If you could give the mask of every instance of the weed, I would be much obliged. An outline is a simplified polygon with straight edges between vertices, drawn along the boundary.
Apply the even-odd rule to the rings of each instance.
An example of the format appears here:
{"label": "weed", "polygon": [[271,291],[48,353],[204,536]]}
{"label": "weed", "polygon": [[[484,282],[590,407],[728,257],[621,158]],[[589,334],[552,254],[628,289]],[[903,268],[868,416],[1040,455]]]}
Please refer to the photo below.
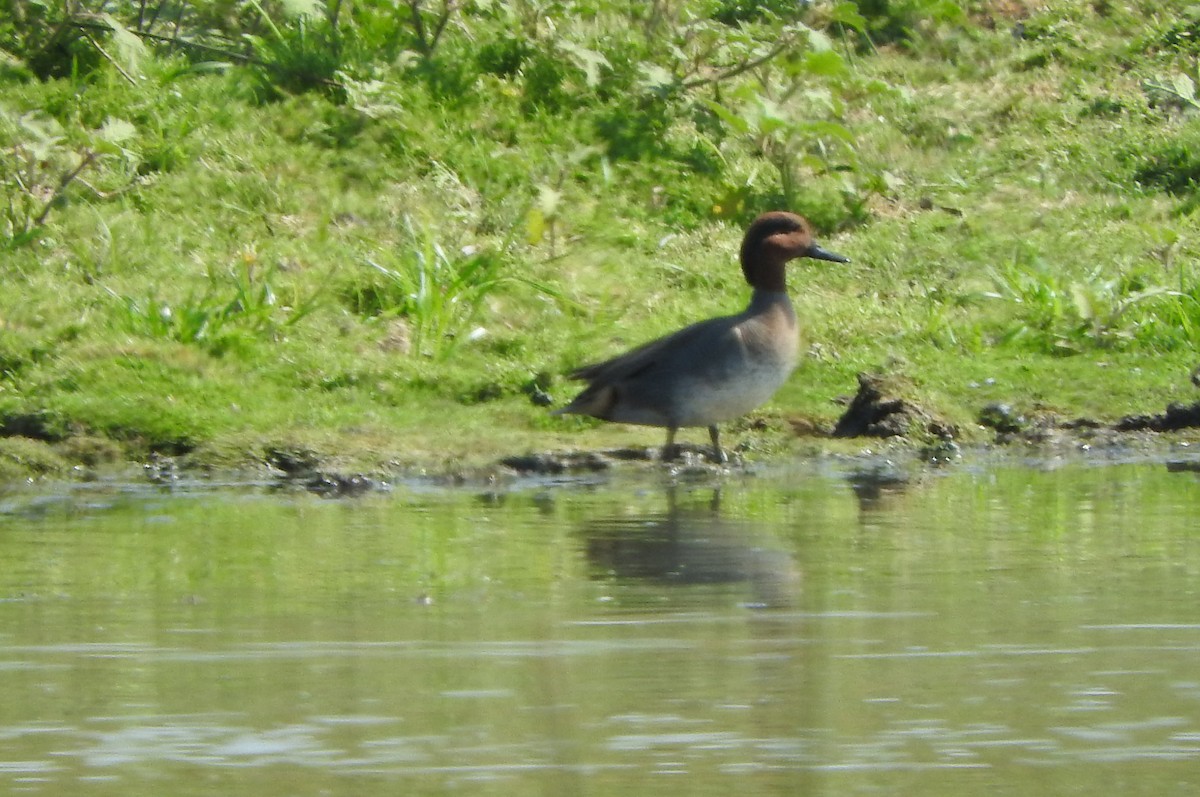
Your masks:
{"label": "weed", "polygon": [[[85,144],[76,146],[69,141],[65,129],[54,119],[36,111],[17,115],[0,106],[0,201],[4,205],[0,219],[0,238],[12,248],[30,242],[46,223],[52,211],[62,205],[71,190],[80,185],[90,189],[92,195],[103,199],[110,198],[134,183],[137,174],[126,166],[137,161],[137,156],[125,146],[136,133],[135,128],[123,119],[108,119],[99,129],[81,131]],[[85,175],[111,163],[116,167],[121,183],[115,192],[102,192],[86,183]]]}
{"label": "weed", "polygon": [[[865,27],[869,34],[869,41],[876,44],[889,43],[901,43],[912,45],[919,41],[923,29],[949,23],[960,24],[965,21],[965,12],[960,4],[951,0],[859,0],[855,5],[857,13],[852,16],[865,21]],[[843,10],[842,17],[848,13]]]}
{"label": "weed", "polygon": [[514,283],[533,288],[539,294],[559,299],[563,296],[550,286],[513,272],[503,246],[500,250],[467,245],[455,249],[442,244],[433,228],[405,216],[404,225],[406,236],[395,261],[386,266],[368,258],[365,262],[381,280],[369,280],[344,292],[355,310],[367,316],[400,317],[406,320],[413,349],[423,355],[441,359],[449,355],[464,339],[483,332],[471,329],[488,297],[505,284]]}
{"label": "weed", "polygon": [[4,195],[3,227],[0,234],[12,247],[30,241],[36,230],[44,225],[52,209],[60,202],[68,188],[81,174],[95,163],[96,153],[89,150],[75,151],[64,144],[62,128],[52,119],[31,112],[14,118],[7,112],[0,108],[0,122],[4,127],[4,138],[12,142],[0,152],[0,188]]}
{"label": "weed", "polygon": [[1193,4],[1182,8],[1179,12],[1165,17],[1169,20],[1165,29],[1156,33],[1145,45],[1162,47],[1170,50],[1193,55],[1200,54],[1200,6]]}
{"label": "weed", "polygon": [[263,35],[249,37],[257,54],[256,73],[262,95],[269,98],[277,98],[283,93],[296,93],[318,89],[340,98],[341,89],[334,77],[345,68],[342,38],[333,16],[317,14],[317,3],[284,4],[291,14],[278,25],[257,0],[249,0],[251,6],[258,11],[267,30]]}
{"label": "weed", "polygon": [[172,302],[150,294],[142,298],[114,295],[121,308],[123,325],[131,331],[150,337],[199,346],[218,356],[234,350],[243,351],[255,340],[271,340],[298,324],[321,305],[321,291],[317,290],[289,304],[280,304],[273,283],[278,271],[273,267],[261,272],[255,268],[256,258],[251,251],[240,257],[240,266],[223,274],[211,274],[207,291],[199,296],[192,295]]}
{"label": "weed", "polygon": [[1133,178],[1137,183],[1148,187],[1157,188],[1176,195],[1194,193],[1200,185],[1200,119],[1193,119],[1178,127],[1174,135],[1156,136],[1152,143],[1143,144],[1126,157],[1134,162]]}
{"label": "weed", "polygon": [[1176,74],[1172,77],[1147,80],[1143,85],[1152,102],[1168,107],[1172,107],[1191,112],[1200,111],[1200,96],[1198,92],[1196,79],[1200,76],[1200,66],[1192,70],[1193,74],[1189,75],[1182,72]]}
{"label": "weed", "polygon": [[[752,144],[775,169],[778,180],[764,198],[755,200],[753,179],[727,189],[726,194],[717,201],[718,215],[743,219],[774,204],[795,209],[806,214],[823,229],[835,228],[848,220],[861,220],[866,195],[877,192],[886,181],[882,172],[865,166],[858,157],[856,140],[852,131],[837,119],[841,110],[839,101],[828,90],[812,89],[779,103],[756,87],[747,86],[724,104],[709,101],[707,106],[727,127],[730,132]],[[833,177],[841,200],[822,196],[821,180]]]}
{"label": "weed", "polygon": [[1091,348],[1124,349],[1139,341],[1144,345],[1165,349],[1200,343],[1196,336],[1200,315],[1195,286],[1190,293],[1150,283],[1150,273],[1135,271],[1106,276],[1104,267],[1097,267],[1078,278],[1072,278],[1030,250],[1022,249],[1002,268],[989,270],[994,289],[982,295],[1008,304],[998,343],[1022,345],[1049,354],[1079,354]]}

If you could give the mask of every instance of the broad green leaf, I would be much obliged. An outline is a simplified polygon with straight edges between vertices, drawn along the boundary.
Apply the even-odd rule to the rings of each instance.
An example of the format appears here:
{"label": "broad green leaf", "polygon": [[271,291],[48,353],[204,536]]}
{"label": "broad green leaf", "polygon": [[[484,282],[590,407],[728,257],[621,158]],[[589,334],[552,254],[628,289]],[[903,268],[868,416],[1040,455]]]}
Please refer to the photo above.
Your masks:
{"label": "broad green leaf", "polygon": [[834,50],[813,51],[807,54],[804,60],[806,71],[811,74],[821,76],[832,76],[844,74],[847,70],[845,62],[842,56]]}
{"label": "broad green leaf", "polygon": [[585,74],[587,85],[592,88],[599,84],[601,67],[608,67],[610,62],[600,53],[569,41],[561,41],[558,46],[569,55],[576,64]]}
{"label": "broad green leaf", "polygon": [[529,245],[534,246],[538,245],[543,240],[546,230],[546,220],[544,215],[539,208],[533,206],[528,212],[526,216],[526,240]]}
{"label": "broad green leaf", "polygon": [[750,126],[746,119],[718,103],[708,100],[702,100],[703,104],[724,123],[737,133],[745,134],[749,131]]}
{"label": "broad green leaf", "polygon": [[55,119],[37,112],[32,112],[22,115],[18,120],[20,128],[24,133],[25,140],[18,144],[38,160],[49,160],[58,148],[62,140],[62,127]]}
{"label": "broad green leaf", "polygon": [[106,142],[117,144],[127,141],[137,135],[137,128],[131,123],[122,119],[110,117],[98,131],[98,136]]}
{"label": "broad green leaf", "polygon": [[31,112],[22,115],[18,121],[21,128],[39,143],[55,143],[61,139],[63,130],[58,121],[39,112]]}
{"label": "broad green leaf", "polygon": [[834,122],[822,121],[804,123],[801,127],[807,132],[816,136],[822,136],[837,139],[842,141],[848,145],[853,146],[855,139],[853,133],[843,125]]}
{"label": "broad green leaf", "polygon": [[284,12],[289,18],[311,17],[318,16],[323,6],[322,0],[282,0],[281,4]]}
{"label": "broad green leaf", "polygon": [[140,66],[147,53],[147,49],[141,39],[120,23],[111,14],[102,14],[101,18],[110,29],[112,42],[114,46],[113,56],[118,63],[126,72],[140,74]]}
{"label": "broad green leaf", "polygon": [[856,2],[841,2],[830,11],[830,21],[852,28],[860,32],[865,32],[867,27],[867,20],[859,11]]}
{"label": "broad green leaf", "polygon": [[1192,100],[1196,98],[1196,89],[1195,84],[1187,75],[1180,73],[1174,79],[1173,84],[1175,92],[1184,100]]}
{"label": "broad green leaf", "polygon": [[937,21],[948,22],[961,22],[966,19],[966,14],[961,5],[953,0],[941,0],[941,2],[934,2],[929,8],[930,15]]}
{"label": "broad green leaf", "polygon": [[546,219],[552,219],[557,216],[562,197],[561,192],[549,186],[543,185],[538,188],[538,207]]}
{"label": "broad green leaf", "polygon": [[1070,291],[1073,303],[1080,318],[1091,321],[1095,317],[1095,313],[1091,296],[1086,286],[1076,283],[1072,283],[1070,287]]}
{"label": "broad green leaf", "polygon": [[825,52],[833,49],[833,45],[830,39],[824,32],[802,25],[797,25],[807,36],[808,42],[813,51],[818,52]]}
{"label": "broad green leaf", "polygon": [[642,84],[648,88],[655,89],[669,86],[674,83],[674,78],[670,71],[658,65],[648,62],[644,62],[639,65],[639,69],[642,73],[643,77]]}

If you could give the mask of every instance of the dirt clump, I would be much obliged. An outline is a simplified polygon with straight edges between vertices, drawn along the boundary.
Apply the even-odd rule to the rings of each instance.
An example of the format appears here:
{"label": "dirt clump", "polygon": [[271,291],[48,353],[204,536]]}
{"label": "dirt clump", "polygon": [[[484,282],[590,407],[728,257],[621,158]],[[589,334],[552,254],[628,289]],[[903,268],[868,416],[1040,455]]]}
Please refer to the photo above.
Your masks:
{"label": "dirt clump", "polygon": [[938,420],[930,413],[902,395],[902,387],[895,379],[875,374],[860,373],[858,377],[859,389],[838,421],[832,433],[832,437],[899,437],[926,436],[938,439],[951,439],[956,436],[953,427]]}
{"label": "dirt clump", "polygon": [[1190,405],[1175,403],[1169,404],[1164,412],[1159,414],[1137,415],[1127,415],[1120,419],[1114,427],[1117,431],[1153,431],[1157,432],[1176,431],[1183,429],[1200,427],[1200,402],[1196,402]]}

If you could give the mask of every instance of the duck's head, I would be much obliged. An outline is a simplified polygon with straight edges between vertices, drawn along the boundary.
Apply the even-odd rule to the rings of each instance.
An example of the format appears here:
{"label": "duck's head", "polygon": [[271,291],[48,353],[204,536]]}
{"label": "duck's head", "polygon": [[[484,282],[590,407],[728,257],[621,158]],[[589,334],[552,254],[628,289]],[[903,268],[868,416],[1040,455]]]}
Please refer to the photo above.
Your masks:
{"label": "duck's head", "polygon": [[748,283],[755,289],[773,291],[785,291],[784,266],[789,260],[804,257],[843,263],[850,262],[848,258],[825,250],[814,242],[810,226],[804,218],[793,213],[782,211],[763,213],[749,226],[743,240],[740,257],[743,272]]}

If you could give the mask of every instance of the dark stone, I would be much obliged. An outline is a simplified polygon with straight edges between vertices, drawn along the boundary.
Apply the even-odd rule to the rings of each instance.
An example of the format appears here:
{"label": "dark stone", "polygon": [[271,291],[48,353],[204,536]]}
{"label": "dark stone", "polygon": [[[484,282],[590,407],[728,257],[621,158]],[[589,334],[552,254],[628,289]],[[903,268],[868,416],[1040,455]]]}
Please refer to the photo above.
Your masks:
{"label": "dark stone", "polygon": [[532,404],[541,407],[547,407],[553,405],[554,402],[553,397],[543,390],[535,388],[527,392]]}
{"label": "dark stone", "polygon": [[265,450],[266,463],[292,477],[315,472],[319,465],[319,459],[316,453],[310,450],[301,448],[280,448],[272,447]]}
{"label": "dark stone", "polygon": [[147,462],[143,463],[143,471],[148,481],[156,485],[165,486],[175,483],[179,478],[178,465],[174,458],[151,452]]}
{"label": "dark stone", "polygon": [[305,482],[305,489],[323,497],[336,498],[357,496],[375,489],[378,485],[374,479],[361,474],[338,474],[316,473]]}
{"label": "dark stone", "polygon": [[552,381],[551,376],[546,372],[540,372],[522,385],[522,392],[529,397],[532,404],[543,407],[550,406],[555,402],[548,392]]}
{"label": "dark stone", "polygon": [[1027,426],[1026,418],[1018,412],[1010,405],[1003,403],[991,403],[981,409],[978,418],[980,424],[993,429],[999,433],[1008,434],[1019,432]]}

